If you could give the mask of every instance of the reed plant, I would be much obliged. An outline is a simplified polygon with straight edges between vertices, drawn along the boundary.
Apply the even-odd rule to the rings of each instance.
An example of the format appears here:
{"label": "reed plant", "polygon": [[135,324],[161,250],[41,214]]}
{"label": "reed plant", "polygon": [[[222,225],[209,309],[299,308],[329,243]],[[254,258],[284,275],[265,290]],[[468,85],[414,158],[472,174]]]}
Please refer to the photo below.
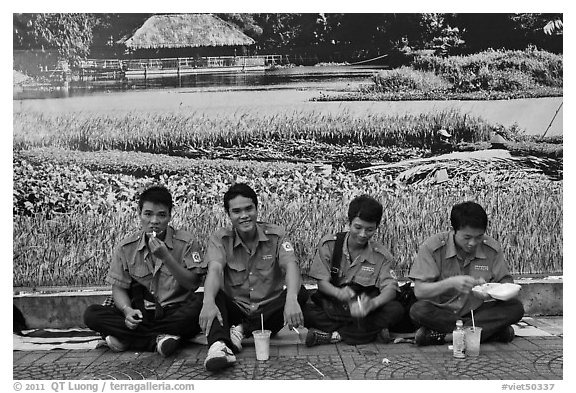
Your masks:
{"label": "reed plant", "polygon": [[374,113],[364,117],[358,117],[346,112],[331,114],[308,112],[273,114],[236,113],[222,116],[208,116],[204,114],[175,112],[163,113],[152,113],[143,111],[98,113],[59,113],[17,112],[13,118],[14,129],[13,150],[27,149],[38,147],[56,147],[82,151],[114,150],[147,152],[159,154],[173,154],[193,148],[221,146],[247,146],[254,140],[311,140],[338,145],[356,144],[371,146],[391,146],[429,148],[432,142],[434,133],[441,128],[448,128],[457,140],[472,142],[489,140],[494,127],[485,121],[454,109],[434,113],[391,115]]}

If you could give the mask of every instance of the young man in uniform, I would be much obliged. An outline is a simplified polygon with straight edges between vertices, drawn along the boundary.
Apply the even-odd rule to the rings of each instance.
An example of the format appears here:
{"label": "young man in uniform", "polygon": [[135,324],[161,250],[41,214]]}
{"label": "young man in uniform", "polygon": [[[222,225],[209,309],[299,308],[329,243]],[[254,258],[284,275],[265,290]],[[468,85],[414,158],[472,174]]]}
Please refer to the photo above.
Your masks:
{"label": "young man in uniform", "polygon": [[318,281],[318,291],[312,296],[313,304],[308,305],[305,315],[305,325],[309,328],[305,345],[311,346],[338,342],[342,340],[349,344],[360,344],[372,341],[377,338],[386,343],[390,342],[389,328],[402,318],[404,311],[400,303],[395,300],[398,287],[396,279],[392,277],[392,256],[381,244],[372,240],[381,220],[383,209],[381,203],[366,195],[362,195],[351,201],[348,211],[349,231],[338,235],[326,235],[321,240],[309,271],[309,275]]}
{"label": "young man in uniform", "polygon": [[198,318],[202,304],[202,294],[195,293],[207,268],[201,261],[200,248],[189,232],[174,229],[169,223],[172,215],[173,202],[171,194],[165,187],[155,186],[147,189],[139,196],[138,211],[140,222],[140,229],[121,240],[115,250],[107,279],[112,286],[113,305],[90,305],[84,313],[84,322],[91,329],[101,333],[110,349],[116,352],[130,350],[156,351],[163,356],[169,356],[177,349],[182,339],[192,337],[200,332]]}
{"label": "young man in uniform", "polygon": [[502,342],[511,342],[514,337],[514,331],[511,325],[519,321],[524,316],[523,304],[517,299],[502,301],[487,298],[471,290],[474,286],[489,282],[500,283],[513,283],[512,278],[505,263],[500,245],[496,240],[485,234],[488,221],[486,212],[479,204],[472,202],[465,202],[453,206],[450,217],[453,230],[432,236],[423,243],[411,268],[409,277],[415,281],[415,295],[419,300],[410,308],[410,316],[419,328],[415,337],[416,344],[421,346],[443,344],[446,333],[453,331],[457,319],[463,320],[464,324],[471,326],[471,310],[473,310],[475,325],[482,327],[481,341],[492,340]]}
{"label": "young man in uniform", "polygon": [[200,326],[207,336],[209,350],[204,364],[207,371],[217,371],[234,364],[236,360],[235,354],[242,350],[242,339],[248,336],[255,330],[261,330],[261,315],[265,329],[275,334],[287,323],[291,329],[303,324],[302,308],[308,297],[305,289],[301,284],[300,270],[291,243],[287,240],[284,229],[276,225],[258,222],[258,204],[256,192],[246,184],[240,182],[230,187],[224,196],[224,206],[233,228],[222,228],[210,237],[205,258],[208,265],[208,271],[204,287],[204,302],[200,315]]}

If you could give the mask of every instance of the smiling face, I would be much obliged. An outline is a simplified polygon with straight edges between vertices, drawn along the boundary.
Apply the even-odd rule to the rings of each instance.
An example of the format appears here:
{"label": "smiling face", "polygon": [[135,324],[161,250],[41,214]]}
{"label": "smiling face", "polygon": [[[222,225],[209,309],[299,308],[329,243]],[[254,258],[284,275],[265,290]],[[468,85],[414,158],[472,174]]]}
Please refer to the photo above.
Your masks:
{"label": "smiling face", "polygon": [[349,245],[357,247],[362,248],[366,246],[368,242],[376,232],[378,225],[377,223],[369,222],[356,217],[352,221],[350,224],[349,237]]}
{"label": "smiling face", "polygon": [[142,204],[142,208],[139,213],[141,228],[145,233],[156,232],[159,236],[164,235],[171,218],[171,216],[169,208],[163,204],[159,204],[147,201]]}
{"label": "smiling face", "polygon": [[243,239],[256,233],[256,225],[258,213],[257,209],[252,199],[239,195],[229,201],[228,215],[229,215],[232,225]]}
{"label": "smiling face", "polygon": [[456,246],[460,249],[465,253],[469,255],[474,254],[479,243],[483,241],[485,230],[477,228],[473,228],[469,226],[464,227],[459,229],[454,233],[454,239]]}

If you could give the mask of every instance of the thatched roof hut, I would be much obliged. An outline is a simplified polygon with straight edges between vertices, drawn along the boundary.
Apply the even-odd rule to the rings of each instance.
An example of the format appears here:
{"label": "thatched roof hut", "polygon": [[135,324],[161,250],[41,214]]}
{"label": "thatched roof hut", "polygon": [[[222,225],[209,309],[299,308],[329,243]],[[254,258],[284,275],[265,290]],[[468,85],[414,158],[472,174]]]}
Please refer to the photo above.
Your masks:
{"label": "thatched roof hut", "polygon": [[246,35],[235,26],[212,14],[168,14],[166,15],[155,15],[146,20],[143,25],[130,36],[123,37],[118,43],[135,50],[142,49],[194,48],[203,47],[246,46],[254,44],[254,40]]}

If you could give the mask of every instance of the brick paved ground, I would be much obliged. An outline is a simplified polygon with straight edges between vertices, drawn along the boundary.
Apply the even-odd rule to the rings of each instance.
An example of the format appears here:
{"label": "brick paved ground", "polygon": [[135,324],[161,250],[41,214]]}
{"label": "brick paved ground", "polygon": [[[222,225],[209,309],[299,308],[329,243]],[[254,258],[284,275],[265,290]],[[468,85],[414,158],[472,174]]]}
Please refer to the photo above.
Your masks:
{"label": "brick paved ground", "polygon": [[254,347],[251,341],[246,344],[235,366],[217,374],[207,373],[202,366],[208,346],[190,343],[171,358],[165,359],[154,353],[138,353],[134,352],[114,353],[104,348],[86,351],[70,350],[37,351],[33,352],[13,351],[13,380],[79,379],[84,380],[99,380],[103,379],[120,380],[209,380],[214,379],[237,380],[319,379],[364,380],[388,379],[407,380],[563,380],[563,349],[562,318],[557,319],[541,318],[534,323],[552,335],[529,337],[518,337],[510,344],[491,343],[482,345],[480,357],[461,360],[453,358],[447,344],[442,346],[420,347],[407,343],[385,345],[380,343],[352,346],[340,344],[308,348],[301,344],[280,344],[271,347],[270,359],[266,361],[256,361]]}

